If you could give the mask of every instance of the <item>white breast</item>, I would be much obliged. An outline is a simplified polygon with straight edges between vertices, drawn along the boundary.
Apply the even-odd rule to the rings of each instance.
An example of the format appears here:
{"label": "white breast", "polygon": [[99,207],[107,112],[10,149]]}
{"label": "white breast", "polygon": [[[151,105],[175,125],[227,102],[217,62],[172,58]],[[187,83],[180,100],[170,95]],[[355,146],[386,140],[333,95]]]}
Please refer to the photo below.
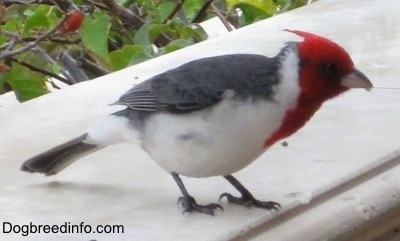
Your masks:
{"label": "white breast", "polygon": [[155,115],[147,121],[142,141],[143,147],[156,162],[167,171],[194,177],[204,177],[229,174],[238,171],[249,164],[266,150],[263,146],[266,139],[278,126],[284,114],[279,104],[262,101],[254,102],[250,100],[244,103],[236,102],[232,100],[225,100],[213,108],[184,115],[176,115],[165,113],[160,113]]}
{"label": "white breast", "polygon": [[238,101],[232,98],[232,93],[225,93],[224,99],[214,107],[188,114],[178,115],[167,113],[158,113],[147,120],[142,138],[142,145],[155,162],[167,171],[193,177],[204,177],[230,174],[242,169],[253,161],[266,150],[264,143],[268,136],[278,128],[287,110],[295,106],[300,90],[298,83],[298,58],[296,52],[289,52],[282,64],[280,73],[282,81],[276,87],[276,94],[273,101],[259,100]]}
{"label": "white breast", "polygon": [[89,131],[88,142],[102,145],[115,144],[121,142],[131,142],[140,143],[143,148],[151,157],[157,163],[167,171],[193,177],[204,177],[231,174],[243,168],[249,164],[265,151],[264,142],[279,126],[287,110],[294,107],[300,90],[298,84],[298,59],[295,52],[289,52],[281,63],[281,69],[280,74],[282,81],[276,86],[274,98],[270,101],[265,99],[236,100],[231,90],[225,92],[223,100],[213,107],[187,114],[173,114],[166,112],[155,113],[145,121],[144,129],[139,130],[131,127],[127,118],[120,116],[110,116],[92,126]]}

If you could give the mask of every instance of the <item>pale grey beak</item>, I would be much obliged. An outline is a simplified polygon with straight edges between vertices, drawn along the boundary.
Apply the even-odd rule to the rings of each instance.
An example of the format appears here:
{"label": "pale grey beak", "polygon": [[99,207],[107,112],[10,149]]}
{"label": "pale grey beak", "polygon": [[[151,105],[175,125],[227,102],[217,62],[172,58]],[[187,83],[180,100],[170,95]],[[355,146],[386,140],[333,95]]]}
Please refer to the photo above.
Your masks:
{"label": "pale grey beak", "polygon": [[363,88],[369,91],[373,86],[370,80],[360,71],[356,69],[355,69],[350,73],[346,75],[346,76],[342,78],[341,83],[342,86],[350,88]]}

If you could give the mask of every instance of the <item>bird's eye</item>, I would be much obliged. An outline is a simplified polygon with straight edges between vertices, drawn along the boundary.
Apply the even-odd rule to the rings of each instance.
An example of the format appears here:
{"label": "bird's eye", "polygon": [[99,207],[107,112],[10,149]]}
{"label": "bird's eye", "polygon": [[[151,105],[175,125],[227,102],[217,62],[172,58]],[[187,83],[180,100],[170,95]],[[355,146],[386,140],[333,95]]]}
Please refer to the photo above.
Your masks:
{"label": "bird's eye", "polygon": [[321,65],[321,72],[324,77],[328,79],[335,79],[339,74],[339,69],[337,65],[331,62],[327,62]]}

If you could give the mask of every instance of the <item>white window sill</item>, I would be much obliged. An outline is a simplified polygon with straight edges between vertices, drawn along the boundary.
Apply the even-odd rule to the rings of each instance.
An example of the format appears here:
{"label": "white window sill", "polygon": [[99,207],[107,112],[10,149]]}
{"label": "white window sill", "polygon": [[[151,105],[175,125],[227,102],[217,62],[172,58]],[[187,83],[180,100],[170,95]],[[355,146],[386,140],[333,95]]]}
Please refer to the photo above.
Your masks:
{"label": "white window sill", "polygon": [[[16,104],[0,109],[0,221],[20,225],[62,224],[66,222],[79,225],[82,221],[91,225],[122,224],[125,228],[125,234],[32,234],[24,238],[19,234],[0,234],[7,240],[231,240],[390,240],[398,234],[400,195],[400,101],[399,62],[400,36],[398,32],[400,1],[380,0],[361,1],[337,0],[321,0],[311,5],[196,45],[92,81],[72,86],[23,104]],[[170,176],[153,163],[140,149],[125,145],[113,146],[86,157],[55,177],[44,177],[20,172],[19,167],[25,159],[83,132],[90,121],[113,112],[118,107],[108,106],[134,83],[193,59],[227,53],[254,53],[275,55],[284,42],[299,38],[280,30],[285,28],[305,30],[323,35],[343,45],[350,53],[358,68],[366,74],[378,88],[371,91],[353,90],[325,104],[306,127],[287,140],[288,146],[275,145],[253,164],[236,175],[258,198],[280,202],[283,206],[279,212],[245,208],[221,202],[225,210],[212,217],[198,214],[183,214],[176,202],[180,192]],[[220,193],[234,190],[220,177],[204,179],[184,179],[190,193],[203,203],[216,202]]]}

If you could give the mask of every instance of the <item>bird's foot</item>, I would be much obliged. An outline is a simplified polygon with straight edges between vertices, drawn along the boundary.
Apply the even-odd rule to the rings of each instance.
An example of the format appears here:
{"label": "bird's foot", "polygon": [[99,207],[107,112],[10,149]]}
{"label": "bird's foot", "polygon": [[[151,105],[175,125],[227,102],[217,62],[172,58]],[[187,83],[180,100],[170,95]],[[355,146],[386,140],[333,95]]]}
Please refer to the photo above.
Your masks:
{"label": "bird's foot", "polygon": [[180,203],[183,207],[184,209],[183,213],[190,212],[188,213],[196,212],[211,215],[213,216],[216,209],[220,209],[223,210],[222,206],[218,204],[214,203],[213,203],[206,205],[199,205],[193,197],[189,196],[187,197],[181,197],[178,199],[178,203]]}
{"label": "bird's foot", "polygon": [[236,197],[228,193],[224,193],[220,195],[220,200],[225,197],[226,197],[228,202],[236,204],[245,206],[249,208],[254,207],[270,210],[274,210],[278,211],[278,210],[281,206],[279,203],[271,201],[261,201],[256,199],[251,195],[244,195],[240,197]]}

